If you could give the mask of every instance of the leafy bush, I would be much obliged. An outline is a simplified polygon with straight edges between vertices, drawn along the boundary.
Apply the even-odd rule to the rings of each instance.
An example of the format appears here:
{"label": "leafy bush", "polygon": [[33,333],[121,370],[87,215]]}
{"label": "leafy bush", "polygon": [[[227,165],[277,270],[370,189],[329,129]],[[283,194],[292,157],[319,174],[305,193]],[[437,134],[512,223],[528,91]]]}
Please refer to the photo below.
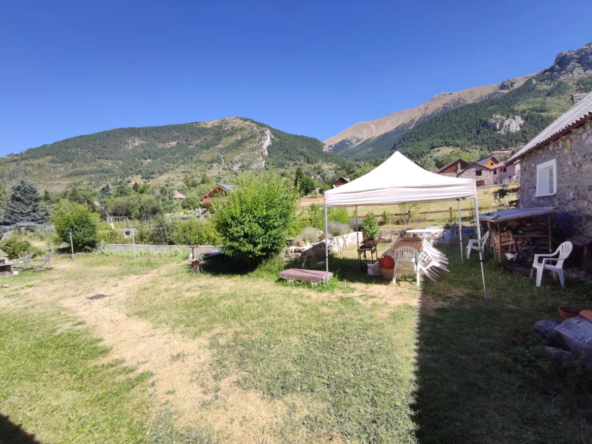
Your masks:
{"label": "leafy bush", "polygon": [[151,224],[150,232],[149,237],[149,243],[155,245],[173,245],[174,241],[175,227],[171,221],[167,219],[164,215],[160,215],[155,218]]}
{"label": "leafy bush", "polygon": [[302,195],[308,195],[312,193],[312,192],[316,190],[316,186],[313,180],[307,176],[303,175],[298,185],[299,190]]}
{"label": "leafy bush", "polygon": [[298,235],[308,226],[310,221],[308,216],[304,213],[294,216],[294,219],[287,229],[287,237],[293,237]]}
{"label": "leafy bush", "polygon": [[350,227],[352,231],[359,231],[363,221],[363,219],[358,217],[359,218],[355,218],[350,221],[349,222],[349,227]]}
{"label": "leafy bush", "polygon": [[203,221],[196,218],[190,218],[178,224],[173,237],[175,244],[182,245],[220,245],[221,241],[221,238],[210,218]]}
{"label": "leafy bush", "polygon": [[144,214],[158,214],[162,212],[162,210],[157,200],[154,196],[147,194],[139,194],[135,194],[130,196],[125,196],[114,198],[109,198],[104,200],[103,205],[109,214],[115,216],[124,216],[131,219],[135,219]]}
{"label": "leafy bush", "polygon": [[201,201],[200,202],[200,198],[203,194],[192,192],[192,193],[187,195],[185,199],[183,200],[182,207],[183,209],[192,210],[203,207],[203,205]]}
{"label": "leafy bush", "polygon": [[302,233],[295,238],[295,241],[301,241],[313,243],[318,243],[321,239],[322,231],[321,231],[315,227],[306,227],[302,232]]}
{"label": "leafy bush", "polygon": [[224,196],[220,195],[213,200],[214,220],[217,231],[223,236],[226,254],[240,259],[251,265],[255,265],[278,254],[286,244],[286,231],[294,219],[298,200],[298,196],[292,189],[292,182],[274,172],[267,171],[256,174],[250,173],[240,175],[235,191]]}
{"label": "leafy bush", "polygon": [[339,222],[339,223],[347,225],[349,223],[350,217],[349,219],[349,214],[346,208],[329,208],[328,211],[328,221]]}
{"label": "leafy bush", "polygon": [[328,226],[327,230],[329,234],[331,237],[340,236],[347,234],[351,231],[349,225],[338,222],[335,222],[331,221],[333,222],[328,222]]}
{"label": "leafy bush", "polygon": [[375,238],[379,236],[380,230],[375,215],[371,212],[369,212],[362,222],[360,226],[361,231],[363,232],[366,237],[370,239]]}
{"label": "leafy bush", "polygon": [[69,244],[71,235],[73,248],[77,251],[89,250],[95,247],[98,241],[96,216],[91,213],[87,206],[78,203],[67,201],[60,201],[52,214],[52,220],[57,234],[62,241]]}
{"label": "leafy bush", "polygon": [[135,242],[139,244],[147,244],[149,243],[150,235],[151,228],[149,223],[145,222],[140,222],[142,223],[139,223],[134,234],[135,238]]}
{"label": "leafy bush", "polygon": [[317,228],[324,231],[324,207],[319,204],[311,204],[308,210],[309,225],[313,227]]}
{"label": "leafy bush", "polygon": [[97,230],[97,238],[99,243],[117,244],[126,243],[126,239],[122,232],[110,229],[104,230]]}
{"label": "leafy bush", "polygon": [[9,259],[15,259],[19,257],[19,255],[26,254],[32,251],[33,247],[30,242],[23,238],[20,238],[15,236],[11,236],[3,241],[0,245],[0,249],[7,255]]}
{"label": "leafy bush", "polygon": [[386,210],[382,213],[381,217],[381,221],[383,225],[387,225],[390,221],[390,216],[389,214]]}

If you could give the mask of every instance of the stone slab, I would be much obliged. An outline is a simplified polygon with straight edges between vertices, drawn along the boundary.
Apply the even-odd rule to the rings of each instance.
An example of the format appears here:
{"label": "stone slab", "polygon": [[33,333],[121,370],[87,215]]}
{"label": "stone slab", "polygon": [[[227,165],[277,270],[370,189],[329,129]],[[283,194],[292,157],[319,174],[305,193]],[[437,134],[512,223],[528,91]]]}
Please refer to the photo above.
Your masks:
{"label": "stone slab", "polygon": [[316,283],[321,282],[326,283],[333,275],[333,273],[329,272],[315,270],[301,269],[288,269],[280,272],[280,278],[282,279],[300,281],[314,282]]}

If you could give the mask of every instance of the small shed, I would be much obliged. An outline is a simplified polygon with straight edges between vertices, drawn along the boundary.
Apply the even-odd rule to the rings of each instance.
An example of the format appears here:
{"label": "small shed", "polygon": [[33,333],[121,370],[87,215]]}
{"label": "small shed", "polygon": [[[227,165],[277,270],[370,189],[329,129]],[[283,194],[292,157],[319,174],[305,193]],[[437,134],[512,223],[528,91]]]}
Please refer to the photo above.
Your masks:
{"label": "small shed", "polygon": [[516,263],[527,268],[531,267],[535,254],[553,253],[551,215],[557,212],[556,208],[550,207],[539,208],[511,209],[480,215],[480,219],[487,227],[490,233],[489,244],[494,252],[496,258],[500,263],[506,253],[517,254]]}
{"label": "small shed", "polygon": [[233,186],[226,184],[216,184],[213,188],[201,197],[200,200],[204,205],[206,207],[206,211],[209,211],[210,207],[211,199],[217,195],[221,193],[226,194],[234,191]]}

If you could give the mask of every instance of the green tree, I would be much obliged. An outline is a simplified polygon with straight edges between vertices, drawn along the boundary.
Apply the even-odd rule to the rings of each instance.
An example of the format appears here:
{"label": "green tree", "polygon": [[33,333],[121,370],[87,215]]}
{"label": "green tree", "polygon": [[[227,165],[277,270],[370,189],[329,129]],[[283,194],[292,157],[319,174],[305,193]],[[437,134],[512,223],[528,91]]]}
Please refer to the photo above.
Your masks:
{"label": "green tree", "polygon": [[198,193],[194,192],[191,192],[193,193],[187,195],[185,199],[183,200],[182,207],[184,209],[192,210],[196,208],[200,208],[202,206],[202,202],[200,201],[200,197],[201,197]]}
{"label": "green tree", "polygon": [[295,174],[294,182],[293,184],[296,189],[299,189],[300,184],[302,181],[303,177],[305,177],[305,175],[301,167],[299,166],[296,171]]}
{"label": "green tree", "polygon": [[49,219],[49,214],[46,206],[41,203],[42,198],[35,184],[25,180],[21,180],[12,187],[10,199],[6,203],[3,209],[3,213],[0,219],[0,223],[5,224],[14,224],[20,222],[46,223]]}
{"label": "green tree", "polygon": [[43,195],[42,201],[46,203],[49,203],[51,200],[51,196],[48,190],[46,189],[45,188]]}
{"label": "green tree", "polygon": [[98,240],[96,216],[91,213],[87,206],[75,202],[67,201],[60,201],[52,213],[52,220],[57,234],[62,241],[66,243],[70,243],[70,234],[71,232],[72,243],[75,251],[88,251],[95,247]]}
{"label": "green tree", "polygon": [[70,191],[68,196],[68,200],[72,202],[80,203],[80,204],[84,203],[84,199],[81,196],[76,187],[72,187]]}
{"label": "green tree", "polygon": [[265,171],[258,173],[247,173],[239,176],[234,192],[213,199],[214,221],[217,230],[223,238],[226,253],[251,265],[257,265],[266,259],[278,254],[285,245],[287,228],[293,221],[297,207],[298,197],[292,188],[292,183],[275,172],[271,171]]}
{"label": "green tree", "polygon": [[132,190],[129,186],[122,184],[116,187],[114,195],[116,197],[130,196],[132,194]]}
{"label": "green tree", "polygon": [[171,221],[161,214],[154,219],[151,226],[149,237],[149,243],[156,245],[170,245],[174,244],[175,227]]}
{"label": "green tree", "polygon": [[96,198],[101,199],[112,196],[113,193],[109,184],[105,184],[99,191]]}
{"label": "green tree", "polygon": [[311,193],[316,190],[316,187],[314,182],[312,179],[305,175],[303,175],[298,186],[301,195],[307,195]]}
{"label": "green tree", "polygon": [[140,184],[139,186],[138,182],[134,182],[133,187],[132,185],[132,190],[137,193],[139,193],[140,188]]}

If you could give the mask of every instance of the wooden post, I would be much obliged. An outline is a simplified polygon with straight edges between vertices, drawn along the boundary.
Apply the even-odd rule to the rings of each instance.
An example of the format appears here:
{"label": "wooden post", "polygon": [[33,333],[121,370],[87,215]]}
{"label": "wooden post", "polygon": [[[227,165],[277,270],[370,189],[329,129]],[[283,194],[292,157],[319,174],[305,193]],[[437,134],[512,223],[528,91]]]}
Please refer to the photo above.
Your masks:
{"label": "wooden post", "polygon": [[453,219],[452,211],[452,207],[449,207],[449,218],[451,224]]}
{"label": "wooden post", "polygon": [[74,252],[73,247],[72,234],[70,230],[69,235],[71,247],[71,259],[74,260]]}
{"label": "wooden post", "polygon": [[548,214],[548,230],[549,248],[549,253],[552,253],[553,251],[552,240],[552,229],[551,214]]}
{"label": "wooden post", "polygon": [[501,263],[502,261],[502,253],[501,234],[501,230],[500,225],[501,224],[497,223],[498,239],[498,262]]}

